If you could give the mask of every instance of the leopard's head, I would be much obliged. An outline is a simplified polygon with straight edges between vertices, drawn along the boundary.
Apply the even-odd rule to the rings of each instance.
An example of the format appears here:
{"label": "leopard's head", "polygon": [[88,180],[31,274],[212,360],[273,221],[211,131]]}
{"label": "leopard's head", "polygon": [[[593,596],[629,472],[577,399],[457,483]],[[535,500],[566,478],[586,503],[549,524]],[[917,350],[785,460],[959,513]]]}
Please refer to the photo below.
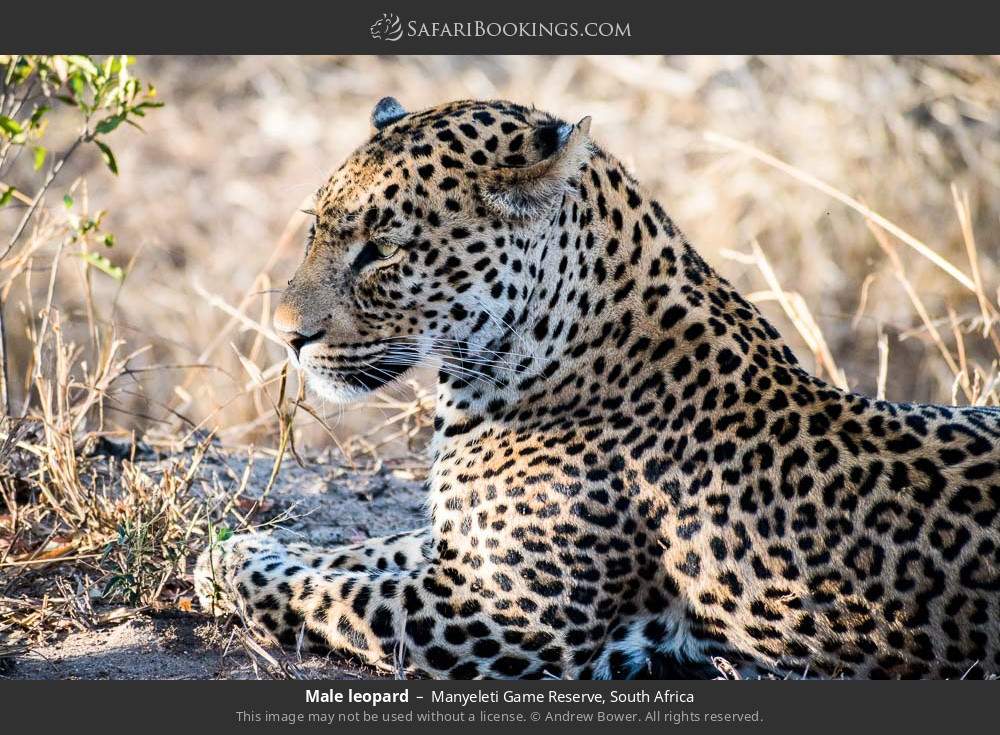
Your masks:
{"label": "leopard's head", "polygon": [[317,193],[305,257],[283,295],[273,321],[318,393],[335,402],[349,401],[389,383],[432,354],[473,352],[501,336],[547,268],[546,257],[558,260],[559,216],[567,197],[578,197],[577,178],[593,151],[588,135],[589,117],[574,126],[541,112],[504,101],[461,101],[409,114],[393,98],[385,98],[374,107],[372,138],[356,150]]}

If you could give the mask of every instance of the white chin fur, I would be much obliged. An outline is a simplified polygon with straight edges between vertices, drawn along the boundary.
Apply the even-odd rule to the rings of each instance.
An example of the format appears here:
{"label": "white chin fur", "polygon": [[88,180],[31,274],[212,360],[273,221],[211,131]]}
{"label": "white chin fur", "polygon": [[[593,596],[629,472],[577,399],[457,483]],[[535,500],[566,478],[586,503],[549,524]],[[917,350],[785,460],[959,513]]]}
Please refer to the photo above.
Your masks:
{"label": "white chin fur", "polygon": [[359,387],[337,382],[332,382],[323,377],[313,375],[306,371],[306,378],[308,387],[317,394],[330,403],[343,404],[349,404],[367,395],[370,392]]}

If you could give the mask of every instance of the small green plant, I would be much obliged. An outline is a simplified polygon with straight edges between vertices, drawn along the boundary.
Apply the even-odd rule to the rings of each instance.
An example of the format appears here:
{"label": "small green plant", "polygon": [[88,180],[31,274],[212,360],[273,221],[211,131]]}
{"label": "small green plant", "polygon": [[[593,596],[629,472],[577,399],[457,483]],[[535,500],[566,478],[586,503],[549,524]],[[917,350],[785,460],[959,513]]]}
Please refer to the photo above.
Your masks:
{"label": "small green plant", "polygon": [[212,581],[212,595],[211,600],[213,613],[220,596],[223,591],[217,582],[218,578],[214,563],[216,549],[223,543],[233,537],[234,533],[231,529],[225,526],[217,526],[210,523],[209,525],[208,536],[210,540],[211,550],[209,557],[209,562]]}
{"label": "small green plant", "polygon": [[150,527],[140,518],[120,524],[118,530],[117,537],[105,546],[101,561],[103,567],[109,570],[109,578],[103,590],[103,596],[108,599],[120,598],[132,605],[141,604],[155,587],[155,580],[161,569],[155,562],[155,550],[150,534]]}

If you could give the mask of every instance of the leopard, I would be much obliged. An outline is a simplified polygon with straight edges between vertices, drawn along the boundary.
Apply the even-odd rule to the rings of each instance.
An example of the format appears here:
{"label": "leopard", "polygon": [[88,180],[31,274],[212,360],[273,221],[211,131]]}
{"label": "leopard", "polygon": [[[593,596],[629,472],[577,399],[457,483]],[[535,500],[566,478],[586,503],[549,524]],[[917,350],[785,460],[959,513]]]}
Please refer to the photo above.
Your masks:
{"label": "leopard", "polygon": [[722,658],[742,677],[903,678],[982,678],[1000,671],[1000,412],[996,408],[895,403],[843,390],[809,372],[765,316],[702,258],[652,195],[590,136],[591,118],[572,124],[537,108],[507,101],[456,101],[412,113],[388,96],[371,113],[372,134],[317,191],[304,258],[282,295],[272,322],[314,391],[332,403],[350,403],[395,383],[420,364],[438,366],[425,526],[331,550],[281,542],[261,533],[240,534],[207,545],[195,568],[195,587],[203,607],[242,613],[282,644],[438,679],[601,679],[700,676]]}

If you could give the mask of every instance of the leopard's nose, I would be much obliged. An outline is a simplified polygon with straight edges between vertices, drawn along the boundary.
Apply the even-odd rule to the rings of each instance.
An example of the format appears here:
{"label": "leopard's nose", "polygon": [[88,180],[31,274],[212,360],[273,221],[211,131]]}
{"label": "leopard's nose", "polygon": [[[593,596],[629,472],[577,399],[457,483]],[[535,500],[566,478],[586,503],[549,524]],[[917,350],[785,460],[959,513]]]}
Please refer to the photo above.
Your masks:
{"label": "leopard's nose", "polygon": [[311,329],[304,324],[296,311],[285,304],[281,304],[275,312],[273,319],[274,328],[280,338],[285,341],[298,357],[302,348],[308,344],[320,340],[325,334],[325,330],[320,328]]}
{"label": "leopard's nose", "polygon": [[305,335],[298,332],[279,332],[279,334],[287,343],[298,357],[302,348],[308,344],[320,340],[325,334],[325,330],[321,330],[309,335]]}

